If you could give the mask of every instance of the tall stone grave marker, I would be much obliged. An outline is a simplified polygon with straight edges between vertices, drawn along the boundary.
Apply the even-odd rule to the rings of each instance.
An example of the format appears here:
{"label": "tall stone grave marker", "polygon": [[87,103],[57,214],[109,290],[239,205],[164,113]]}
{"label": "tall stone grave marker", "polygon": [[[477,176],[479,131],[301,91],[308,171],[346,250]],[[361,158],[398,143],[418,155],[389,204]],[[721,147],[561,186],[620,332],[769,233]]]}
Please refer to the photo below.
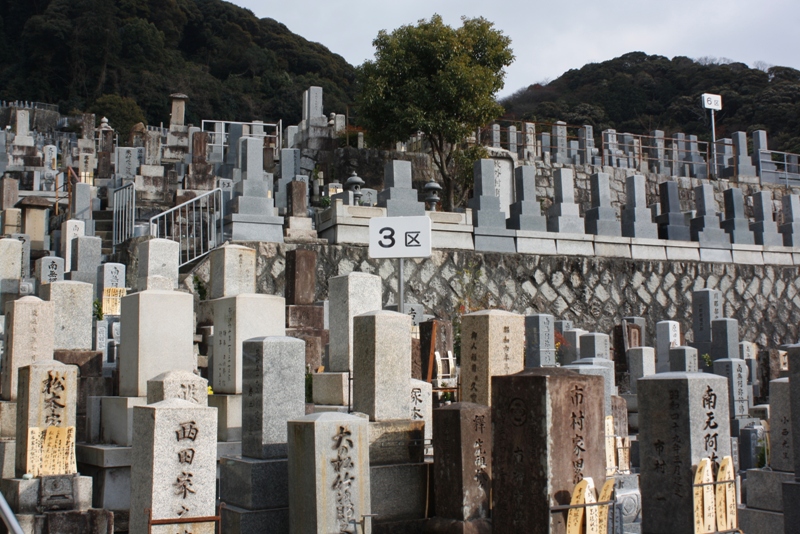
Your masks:
{"label": "tall stone grave marker", "polygon": [[782,210],[783,224],[780,225],[779,230],[783,237],[783,242],[784,246],[791,246],[793,247],[800,246],[800,195],[790,194],[782,196],[781,200],[782,204]]}
{"label": "tall stone grave marker", "polygon": [[640,175],[631,175],[626,178],[626,204],[623,208],[621,215],[622,223],[622,235],[626,237],[653,239],[658,239],[658,228],[656,224],[652,222],[652,217],[651,212],[647,206],[646,189],[646,180],[644,176]]}
{"label": "tall stone grave marker", "polygon": [[537,314],[525,316],[525,337],[526,341],[525,352],[525,368],[548,367],[556,366],[555,334],[554,325],[555,320],[553,316],[548,314]]}
{"label": "tall stone grave marker", "polygon": [[254,249],[247,247],[227,243],[223,246],[215,249],[210,253],[211,269],[211,299],[233,296],[244,293],[249,294],[256,293],[255,276],[256,255]]}
{"label": "tall stone grave marker", "polygon": [[755,243],[760,245],[775,246],[783,246],[783,239],[781,235],[778,231],[778,227],[774,217],[774,209],[771,190],[764,190],[752,194],[754,208],[755,222],[750,223],[750,230],[753,231]]}
{"label": "tall stone grave marker", "polygon": [[692,240],[699,242],[701,247],[708,248],[730,248],[730,237],[720,227],[720,221],[714,197],[714,188],[709,184],[704,184],[694,188],[695,204],[697,216],[690,221],[690,229]]}
{"label": "tall stone grave marker", "polygon": [[57,281],[52,283],[43,285],[40,292],[42,299],[53,303],[54,317],[54,350],[91,350],[92,344],[93,299],[94,293],[92,285],[87,283],[68,281]]}
{"label": "tall stone grave marker", "polygon": [[548,218],[547,227],[548,231],[553,232],[581,234],[585,234],[585,224],[579,214],[579,207],[574,201],[574,174],[572,169],[562,168],[554,171],[555,200],[548,210]]}
{"label": "tall stone grave marker", "polygon": [[656,368],[655,349],[648,347],[637,347],[626,350],[630,380],[630,392],[635,395],[638,388],[638,380],[642,378],[656,373]]}
{"label": "tall stone grave marker", "polygon": [[364,518],[371,514],[369,454],[368,421],[352,415],[335,413],[316,413],[288,422],[288,446],[289,460],[288,469],[289,493],[290,531],[322,533],[354,531],[353,521],[360,524],[359,531],[368,534],[372,533],[370,517]]}
{"label": "tall stone grave marker", "polygon": [[506,376],[492,377],[492,415],[494,446],[492,464],[493,526],[494,532],[566,532],[566,515],[551,513],[550,506],[570,504],[570,496],[575,485],[586,477],[601,481],[605,476],[603,386],[601,377],[579,375],[571,371],[558,368],[540,368]]}
{"label": "tall stone grave marker", "polygon": [[150,290],[163,290],[170,291],[178,288],[180,245],[177,241],[166,239],[150,239],[138,245],[138,254],[139,258],[137,287],[139,291]]}
{"label": "tall stone grave marker", "polygon": [[706,373],[660,373],[640,380],[638,385],[639,437],[641,458],[649,460],[641,462],[640,484],[642,500],[642,532],[671,534],[677,532],[694,532],[694,469],[702,459],[708,458],[714,463],[731,454],[727,379]]}
{"label": "tall stone grave marker", "polygon": [[19,384],[17,414],[15,465],[16,478],[21,478],[24,474],[29,473],[36,477],[43,475],[59,475],[76,473],[75,445],[76,439],[76,409],[78,393],[78,367],[52,360],[34,362],[29,365],[19,368]]}
{"label": "tall stone grave marker", "polygon": [[411,320],[409,316],[395,312],[379,310],[356,316],[353,320],[353,410],[367,414],[371,421],[377,421],[409,418],[409,384],[411,375]]}
{"label": "tall stone grave marker", "polygon": [[489,405],[492,398],[492,376],[515,374],[524,368],[524,348],[523,343],[524,321],[523,316],[500,310],[485,310],[464,315],[462,319],[462,393],[464,400],[474,403]]}
{"label": "tall stone grave marker", "polygon": [[347,372],[352,369],[353,355],[353,317],[368,312],[380,310],[382,306],[381,285],[381,278],[370,274],[358,272],[353,272],[346,275],[329,278],[330,324],[330,356],[329,369],[334,372]]}
{"label": "tall stone grave marker", "polygon": [[[181,399],[169,399],[151,405],[137,406],[133,409],[133,439],[131,465],[131,510],[129,528],[130,534],[144,534],[148,532],[147,515],[138,512],[150,508],[153,519],[206,517],[215,515],[217,446],[216,442],[217,410]],[[216,532],[214,522],[182,524],[181,528],[191,532],[210,533]]]}
{"label": "tall stone grave marker", "polygon": [[418,201],[417,191],[412,188],[412,169],[411,162],[395,160],[387,163],[384,167],[384,189],[378,193],[378,206],[387,208],[387,217],[406,216],[421,216],[425,214],[425,204]]}
{"label": "tall stone grave marker", "polygon": [[469,202],[469,206],[473,211],[473,220],[475,239],[475,249],[481,251],[515,253],[514,231],[506,229],[506,214],[500,209],[500,198],[496,195],[495,172],[495,162],[490,159],[482,159],[474,163],[474,196]]}
{"label": "tall stone grave marker", "polygon": [[749,221],[745,215],[743,194],[741,189],[737,188],[730,188],[723,192],[725,207],[725,219],[722,223],[722,228],[729,234],[731,242],[735,244],[755,244],[755,240],[754,235],[749,226]]}
{"label": "tall stone grave marker", "polygon": [[5,309],[5,349],[0,367],[0,398],[5,401],[14,401],[17,397],[17,391],[18,369],[38,361],[53,359],[54,345],[54,312],[53,303],[44,301],[36,297],[27,296],[10,303]]}
{"label": "tall stone grave marker", "polygon": [[507,221],[508,228],[520,230],[543,232],[547,230],[547,220],[541,213],[541,207],[536,198],[536,168],[529,164],[515,168],[515,181],[516,201],[510,205],[510,215]]}
{"label": "tall stone grave marker", "polygon": [[749,402],[747,386],[747,366],[744,360],[738,359],[723,358],[714,360],[713,365],[714,374],[727,378],[728,383],[729,399],[729,411],[732,419],[747,417],[749,414]]}
{"label": "tall stone grave marker", "polygon": [[656,358],[657,372],[667,372],[670,368],[669,352],[671,348],[680,345],[680,324],[676,321],[661,321],[656,324]]}
{"label": "tall stone grave marker", "polygon": [[65,261],[65,271],[69,272],[71,268],[72,240],[80,236],[85,235],[85,222],[81,220],[72,219],[62,223],[61,230],[61,240],[60,244],[61,248],[61,255]]}
{"label": "tall stone grave marker", "polygon": [[686,222],[686,219],[680,208],[680,200],[677,182],[671,181],[659,183],[659,187],[661,210],[661,214],[656,217],[656,221],[660,239],[691,241],[690,230]]}
{"label": "tall stone grave marker", "polygon": [[[492,440],[491,409],[487,406],[470,403],[457,403],[434,410],[433,414],[434,428],[434,441],[437,445],[434,466],[434,479],[435,487],[448,489],[437,493],[436,516],[431,523],[447,523],[439,520],[455,520],[459,522],[475,522],[487,519],[489,515],[492,473]],[[441,532],[445,531],[442,524]]]}
{"label": "tall stone grave marker", "polygon": [[694,341],[692,345],[696,347],[701,355],[706,353],[710,353],[710,343],[712,339],[712,321],[722,318],[723,311],[722,294],[720,291],[711,289],[703,289],[692,292],[692,316]]}
{"label": "tall stone grave marker", "polygon": [[616,216],[616,211],[611,205],[611,199],[609,181],[609,175],[606,173],[596,173],[591,175],[590,180],[591,202],[591,208],[587,210],[584,217],[586,233],[595,235],[608,236],[621,236],[621,231],[620,224]]}

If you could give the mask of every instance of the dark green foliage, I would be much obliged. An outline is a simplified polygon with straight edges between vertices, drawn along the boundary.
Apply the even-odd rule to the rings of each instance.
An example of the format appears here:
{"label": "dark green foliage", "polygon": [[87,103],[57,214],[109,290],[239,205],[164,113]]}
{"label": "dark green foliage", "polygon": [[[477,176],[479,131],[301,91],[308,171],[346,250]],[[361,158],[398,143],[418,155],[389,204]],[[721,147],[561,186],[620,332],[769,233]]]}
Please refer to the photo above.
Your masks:
{"label": "dark green foliage", "polygon": [[800,153],[800,71],[785,67],[772,67],[765,70],[750,68],[745,64],[705,59],[697,61],[684,57],[669,58],[634,51],[614,59],[572,70],[546,85],[532,85],[501,101],[509,118],[547,122],[562,120],[575,125],[589,124],[600,130],[608,128],[639,134],[647,134],[654,129],[698,135],[702,140],[710,140],[710,114],[700,106],[701,93],[722,94],[724,109],[716,114],[717,138],[723,138],[736,131],[768,130],[771,149]]}
{"label": "dark green foliage", "polygon": [[285,26],[269,18],[259,20],[250,11],[220,0],[0,0],[0,99],[38,101],[58,104],[62,112],[93,109],[98,98],[109,95],[132,98],[152,125],[169,121],[169,94],[179,92],[189,95],[186,121],[199,125],[201,119],[278,121],[290,124],[301,121],[301,94],[310,84],[324,87],[326,112],[344,113],[346,105],[354,100],[354,69],[343,58],[290,32]]}

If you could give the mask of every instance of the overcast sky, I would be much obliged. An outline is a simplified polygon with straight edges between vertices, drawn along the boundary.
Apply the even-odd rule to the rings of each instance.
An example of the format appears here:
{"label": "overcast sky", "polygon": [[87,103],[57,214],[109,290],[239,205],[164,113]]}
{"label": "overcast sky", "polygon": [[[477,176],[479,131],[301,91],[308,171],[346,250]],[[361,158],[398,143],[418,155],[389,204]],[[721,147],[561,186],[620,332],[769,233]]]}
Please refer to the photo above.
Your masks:
{"label": "overcast sky", "polygon": [[390,2],[378,0],[234,0],[234,4],[250,9],[259,18],[270,17],[284,24],[293,32],[311,41],[319,42],[355,66],[374,56],[372,41],[381,29],[389,31],[438,13],[450,26],[459,26],[462,14],[471,17],[483,16],[510,38],[516,59],[507,71],[506,84],[499,96],[505,96],[531,84],[554,79],[566,71],[591,62],[600,62],[633,51],[666,56],[723,57],[752,65],[757,61],[800,69],[800,34],[796,31],[800,17],[800,2],[796,0],[666,0],[550,0],[546,1],[502,0],[403,0]]}

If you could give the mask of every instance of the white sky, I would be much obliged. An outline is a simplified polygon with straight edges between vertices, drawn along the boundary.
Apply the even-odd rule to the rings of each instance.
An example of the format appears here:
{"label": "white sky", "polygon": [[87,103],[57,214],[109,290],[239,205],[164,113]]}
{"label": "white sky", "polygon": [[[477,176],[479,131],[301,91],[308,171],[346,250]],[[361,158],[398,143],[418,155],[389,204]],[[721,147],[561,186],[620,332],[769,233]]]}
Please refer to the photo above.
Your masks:
{"label": "white sky", "polygon": [[373,57],[372,41],[381,29],[389,31],[438,13],[450,26],[460,26],[460,16],[483,16],[511,38],[516,61],[507,69],[506,85],[499,96],[506,96],[530,84],[555,79],[566,71],[591,62],[601,62],[634,50],[671,57],[725,57],[751,66],[757,61],[800,69],[800,38],[796,29],[800,18],[800,2],[796,0],[594,0],[505,1],[477,0],[258,0],[233,0],[234,4],[250,9],[259,18],[270,17],[284,24],[293,32],[311,41],[321,43],[356,66]]}

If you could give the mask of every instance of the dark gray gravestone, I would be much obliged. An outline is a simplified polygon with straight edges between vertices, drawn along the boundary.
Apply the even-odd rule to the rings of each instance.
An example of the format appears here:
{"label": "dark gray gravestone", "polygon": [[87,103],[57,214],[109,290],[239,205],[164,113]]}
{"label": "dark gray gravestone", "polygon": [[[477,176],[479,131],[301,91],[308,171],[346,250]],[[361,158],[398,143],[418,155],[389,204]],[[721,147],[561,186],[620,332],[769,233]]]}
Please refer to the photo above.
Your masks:
{"label": "dark gray gravestone", "polygon": [[694,531],[693,467],[705,458],[717,463],[731,453],[727,382],[725,378],[705,373],[670,372],[658,374],[640,379],[638,385],[640,468],[640,484],[642,499],[642,531],[654,534],[669,534]]}
{"label": "dark gray gravestone", "polygon": [[695,204],[697,217],[691,219],[690,225],[690,229],[692,240],[699,242],[701,247],[708,248],[720,248],[731,249],[731,244],[730,237],[720,227],[720,222],[714,196],[714,190],[712,186],[708,184],[704,184],[694,188]]}
{"label": "dark gray gravestone", "polygon": [[585,212],[585,229],[588,234],[608,236],[621,236],[620,224],[616,216],[616,211],[611,205],[611,199],[609,181],[609,175],[605,173],[597,173],[590,176],[591,208]]}
{"label": "dark gray gravestone", "polygon": [[508,228],[512,229],[547,232],[547,220],[541,213],[541,207],[536,198],[536,184],[535,180],[536,170],[534,166],[524,165],[515,169],[515,181],[516,201],[510,205],[510,216],[507,222]]}
{"label": "dark gray gravestone", "polygon": [[644,176],[638,175],[633,175],[626,178],[626,204],[623,208],[621,215],[622,223],[622,235],[626,237],[654,239],[658,239],[658,226],[652,222],[652,215],[651,210],[647,207],[646,196],[646,180]]}
{"label": "dark gray gravestone", "polygon": [[659,183],[659,188],[661,208],[661,214],[656,217],[656,221],[658,225],[659,239],[691,241],[689,228],[686,223],[685,217],[680,208],[680,203],[678,191],[678,184],[673,181]]}
{"label": "dark gray gravestone", "polygon": [[377,194],[377,205],[386,208],[388,217],[409,216],[425,216],[425,204],[418,201],[417,191],[412,188],[412,167],[410,161],[395,161],[387,162],[384,168],[384,189]]}
{"label": "dark gray gravestone", "polygon": [[482,159],[474,163],[474,196],[469,201],[469,206],[473,211],[473,220],[475,243],[475,250],[480,251],[516,253],[516,249],[514,237],[514,231],[506,228],[506,217],[504,212],[500,210],[500,200],[495,194],[495,170],[494,161],[490,159]]}
{"label": "dark gray gravestone", "polygon": [[548,231],[553,232],[581,234],[585,234],[585,229],[584,222],[579,214],[579,207],[574,201],[574,177],[572,169],[562,169],[554,170],[555,203],[549,207],[547,226]]}
{"label": "dark gray gravestone", "polygon": [[743,195],[741,189],[737,188],[726,189],[723,194],[725,205],[725,219],[722,223],[722,227],[730,236],[731,242],[737,244],[755,244],[754,234],[749,227],[749,221],[745,216]]}
{"label": "dark gray gravestone", "polygon": [[772,197],[771,191],[765,190],[756,193],[752,196],[754,207],[755,222],[750,223],[750,228],[753,232],[756,245],[783,246],[783,238],[778,231],[778,227],[775,221]]}

